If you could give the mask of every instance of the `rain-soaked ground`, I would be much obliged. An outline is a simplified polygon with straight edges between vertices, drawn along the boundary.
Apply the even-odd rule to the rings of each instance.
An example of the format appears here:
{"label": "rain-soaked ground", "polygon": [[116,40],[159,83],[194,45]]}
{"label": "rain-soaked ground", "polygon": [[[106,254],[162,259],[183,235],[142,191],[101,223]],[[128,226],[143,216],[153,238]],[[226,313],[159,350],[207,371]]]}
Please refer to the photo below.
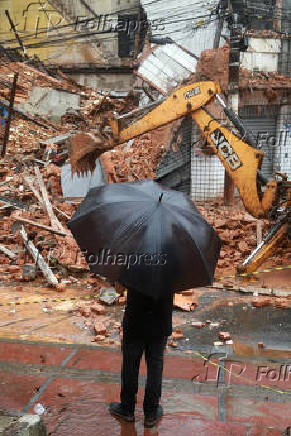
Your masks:
{"label": "rain-soaked ground", "polygon": [[[162,403],[165,411],[165,416],[159,425],[151,430],[144,430],[142,422],[142,399],[145,376],[145,367],[143,362],[135,424],[122,424],[107,413],[107,406],[110,401],[117,401],[119,396],[121,355],[119,335],[113,330],[111,337],[115,342],[108,346],[101,346],[92,341],[93,332],[75,312],[71,312],[75,303],[58,301],[51,303],[50,311],[43,302],[17,305],[7,305],[0,307],[0,408],[16,412],[33,412],[37,404],[41,405],[50,436],[83,435],[90,436],[173,435],[178,432],[184,435],[282,435],[291,422],[291,310],[270,306],[255,308],[252,304],[253,296],[222,289],[197,289],[198,305],[193,312],[184,312],[175,310],[173,318],[174,327],[182,329],[184,338],[177,340],[177,348],[168,348],[166,352]],[[1,302],[8,302],[17,297],[19,302],[31,299],[41,301],[50,294],[55,297],[53,290],[43,289],[18,291],[14,288],[4,288],[0,289]],[[112,322],[122,319],[124,307],[116,306],[109,309],[107,314]],[[230,332],[232,343],[228,345],[215,345],[220,331]],[[68,289],[66,296],[89,295],[90,290]],[[192,321],[208,322],[201,330],[191,326]]]}

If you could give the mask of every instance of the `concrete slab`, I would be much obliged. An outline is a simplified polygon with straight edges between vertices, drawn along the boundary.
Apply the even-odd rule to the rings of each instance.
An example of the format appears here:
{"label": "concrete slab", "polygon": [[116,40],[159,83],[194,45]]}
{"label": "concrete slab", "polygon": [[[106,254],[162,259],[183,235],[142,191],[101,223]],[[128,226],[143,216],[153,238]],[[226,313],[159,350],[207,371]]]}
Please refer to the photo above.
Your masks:
{"label": "concrete slab", "polygon": [[35,86],[37,87],[33,87],[29,94],[29,99],[26,101],[17,105],[17,108],[31,115],[37,115],[41,117],[45,117],[51,120],[57,120],[61,118],[68,110],[78,110],[80,105],[80,96],[78,95],[67,92],[44,87],[39,87]]}
{"label": "concrete slab", "polygon": [[24,415],[19,417],[13,416],[0,416],[0,434],[4,436],[46,436],[47,434],[46,430],[45,425],[42,420],[38,415]]}

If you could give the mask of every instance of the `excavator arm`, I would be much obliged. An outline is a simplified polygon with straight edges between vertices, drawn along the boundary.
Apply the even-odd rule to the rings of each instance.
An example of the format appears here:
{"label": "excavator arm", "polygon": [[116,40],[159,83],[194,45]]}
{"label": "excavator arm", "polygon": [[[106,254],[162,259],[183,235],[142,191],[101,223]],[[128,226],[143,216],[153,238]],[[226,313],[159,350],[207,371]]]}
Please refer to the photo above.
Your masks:
{"label": "excavator arm", "polygon": [[[247,211],[256,218],[262,218],[269,217],[270,212],[277,209],[279,204],[286,209],[284,220],[274,226],[264,240],[262,245],[253,252],[240,268],[240,272],[250,272],[257,268],[275,248],[278,241],[286,235],[290,213],[290,183],[282,176],[283,182],[275,180],[268,182],[262,176],[260,171],[264,157],[264,153],[255,147],[255,142],[245,129],[242,123],[232,110],[226,106],[220,95],[220,86],[214,82],[198,82],[180,87],[159,101],[150,103],[146,108],[138,108],[129,113],[122,115],[114,114],[114,117],[108,119],[110,134],[104,131],[94,149],[94,143],[88,144],[87,151],[80,148],[78,143],[71,149],[70,156],[78,170],[78,159],[80,163],[79,169],[86,167],[86,158],[93,152],[94,161],[103,152],[136,137],[188,115],[196,122],[209,145],[220,160],[227,172],[233,180]],[[230,129],[222,125],[209,111],[206,106],[210,102],[215,99],[221,104],[226,115],[232,122],[236,129]],[[101,142],[106,138],[106,144]],[[286,197],[286,192],[289,200],[285,201]],[[264,184],[264,191],[260,188]],[[125,122],[130,123],[124,127]]]}
{"label": "excavator arm", "polygon": [[[163,99],[149,105],[152,109],[144,115],[136,119],[140,110],[135,110],[128,114],[117,116],[109,121],[113,131],[114,142],[120,144],[149,131],[170,123],[187,115],[198,109],[209,102],[220,90],[219,85],[213,82],[199,82],[189,85],[180,87]],[[122,124],[126,119],[130,119],[132,116],[134,120],[127,128],[122,128]]]}
{"label": "excavator arm", "polygon": [[227,115],[232,117],[234,121],[234,114],[227,108],[219,95],[220,91],[219,85],[213,82],[198,82],[190,85],[180,87],[153,107],[150,111],[131,122],[129,126],[123,128],[122,123],[131,117],[136,117],[139,110],[109,120],[113,134],[113,143],[118,144],[123,143],[133,138],[190,114],[193,118],[215,153],[219,158],[238,189],[246,210],[255,217],[260,218],[266,217],[271,208],[275,205],[277,197],[277,181],[267,182],[264,193],[260,190],[258,182],[258,171],[261,167],[264,155],[262,151],[255,149],[230,130],[219,123],[204,106],[216,97],[223,106]]}
{"label": "excavator arm", "polygon": [[263,152],[254,148],[249,145],[228,129],[224,127],[209,114],[207,110],[203,109],[199,109],[191,113],[192,117],[200,128],[206,138],[208,143],[212,148],[224,166],[227,172],[233,180],[247,211],[255,217],[258,218],[266,217],[271,208],[275,205],[277,197],[277,181],[268,182],[263,193],[258,186],[258,171],[261,167],[264,154]]}

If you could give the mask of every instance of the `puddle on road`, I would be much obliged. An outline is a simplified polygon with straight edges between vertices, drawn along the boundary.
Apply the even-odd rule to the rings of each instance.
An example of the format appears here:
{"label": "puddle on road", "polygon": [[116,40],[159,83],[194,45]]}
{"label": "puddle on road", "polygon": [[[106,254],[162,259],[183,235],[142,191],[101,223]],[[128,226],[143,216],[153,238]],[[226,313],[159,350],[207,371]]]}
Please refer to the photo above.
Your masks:
{"label": "puddle on road", "polygon": [[[288,357],[291,352],[291,309],[282,309],[272,306],[268,306],[257,308],[253,307],[251,302],[254,297],[229,297],[207,294],[200,298],[198,307],[191,313],[191,317],[186,321],[177,326],[183,329],[184,339],[179,341],[179,349],[183,350],[188,349],[199,349],[205,351],[211,351],[214,342],[219,340],[218,335],[219,331],[226,331],[230,333],[231,337],[235,344],[234,350],[238,355],[251,356],[258,355],[270,357]],[[208,320],[218,325],[212,327],[208,324],[199,329],[190,325],[190,321],[200,321],[205,322]],[[263,342],[265,349],[258,353],[258,342]],[[181,316],[177,316],[177,320],[180,320]]]}

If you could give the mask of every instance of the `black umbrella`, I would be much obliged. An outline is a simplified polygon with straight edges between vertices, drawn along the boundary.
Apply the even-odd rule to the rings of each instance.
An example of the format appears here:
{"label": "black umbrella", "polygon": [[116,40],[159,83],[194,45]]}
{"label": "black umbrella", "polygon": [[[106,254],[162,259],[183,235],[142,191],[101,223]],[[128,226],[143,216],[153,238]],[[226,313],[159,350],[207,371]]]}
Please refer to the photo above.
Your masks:
{"label": "black umbrella", "polygon": [[193,203],[187,195],[164,187],[150,180],[132,183],[117,183],[91,189],[67,225],[84,254],[92,272],[99,274],[113,281],[118,281],[125,286],[135,288],[148,295],[160,297],[170,292],[194,287],[211,285],[221,246],[221,242],[214,230],[200,214]]}

